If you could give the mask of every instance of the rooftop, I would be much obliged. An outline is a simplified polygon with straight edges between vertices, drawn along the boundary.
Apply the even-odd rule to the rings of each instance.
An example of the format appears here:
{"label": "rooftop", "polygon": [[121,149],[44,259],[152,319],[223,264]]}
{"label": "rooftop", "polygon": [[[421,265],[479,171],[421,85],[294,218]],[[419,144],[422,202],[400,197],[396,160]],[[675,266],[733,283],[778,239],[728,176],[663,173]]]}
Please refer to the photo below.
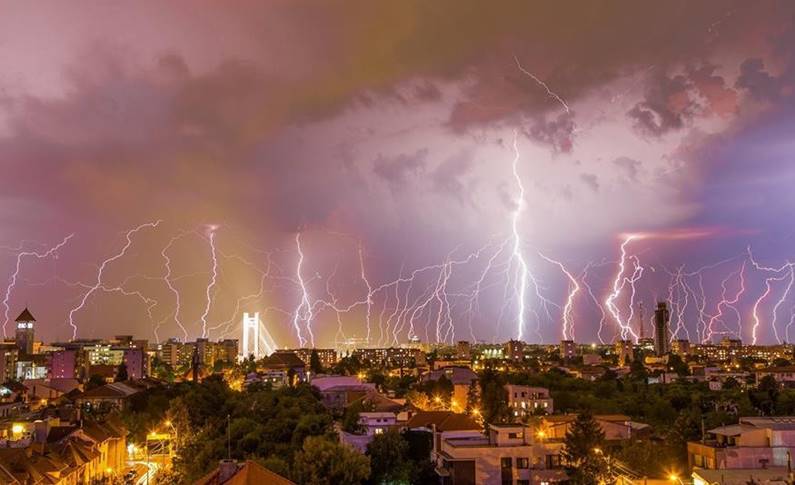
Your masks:
{"label": "rooftop", "polygon": [[36,320],[26,306],[25,308],[16,319],[15,321],[18,322],[35,322]]}

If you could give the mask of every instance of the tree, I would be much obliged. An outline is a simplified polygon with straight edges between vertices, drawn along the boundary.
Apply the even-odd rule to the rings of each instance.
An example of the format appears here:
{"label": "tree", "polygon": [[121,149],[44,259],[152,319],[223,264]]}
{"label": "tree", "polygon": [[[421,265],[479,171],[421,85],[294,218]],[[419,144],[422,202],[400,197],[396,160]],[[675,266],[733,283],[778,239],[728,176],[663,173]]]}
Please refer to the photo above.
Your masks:
{"label": "tree", "polygon": [[311,372],[316,375],[318,374],[322,374],[324,370],[318,354],[317,350],[313,348],[310,355],[310,362],[309,364]]}
{"label": "tree", "polygon": [[507,395],[501,375],[491,370],[485,370],[480,378],[482,415],[485,423],[499,423],[508,421],[511,417],[510,411],[507,404]]}
{"label": "tree", "polygon": [[363,399],[359,399],[347,407],[344,411],[341,424],[343,431],[356,434],[363,431],[362,426],[360,423],[360,413],[370,411],[372,410],[372,405]]}
{"label": "tree", "polygon": [[326,438],[318,436],[308,436],[304,442],[302,450],[295,454],[293,468],[294,476],[298,482],[307,485],[324,485],[330,483],[342,485],[353,485],[361,483],[370,475],[370,459],[347,446],[331,441]]}
{"label": "tree", "polygon": [[591,484],[596,483],[605,478],[607,465],[603,449],[604,433],[590,412],[584,412],[578,415],[565,437],[563,450],[561,456],[569,471],[572,484]]}
{"label": "tree", "polygon": [[479,411],[480,403],[480,393],[479,384],[477,380],[473,380],[470,384],[467,392],[466,413],[471,414],[475,410]]}
{"label": "tree", "polygon": [[115,382],[119,382],[126,381],[129,379],[128,371],[127,368],[126,363],[122,362],[118,367],[115,379]]}
{"label": "tree", "polygon": [[630,366],[630,376],[633,380],[644,381],[648,378],[648,373],[643,362],[643,358],[636,358],[631,361]]}
{"label": "tree", "polygon": [[366,454],[370,457],[371,471],[371,482],[380,483],[409,482],[412,472],[411,462],[407,459],[408,443],[398,431],[392,430],[375,436],[372,442],[368,444]]}
{"label": "tree", "polygon": [[668,354],[668,364],[669,368],[675,372],[680,376],[685,376],[690,374],[689,367],[688,367],[679,354]]}

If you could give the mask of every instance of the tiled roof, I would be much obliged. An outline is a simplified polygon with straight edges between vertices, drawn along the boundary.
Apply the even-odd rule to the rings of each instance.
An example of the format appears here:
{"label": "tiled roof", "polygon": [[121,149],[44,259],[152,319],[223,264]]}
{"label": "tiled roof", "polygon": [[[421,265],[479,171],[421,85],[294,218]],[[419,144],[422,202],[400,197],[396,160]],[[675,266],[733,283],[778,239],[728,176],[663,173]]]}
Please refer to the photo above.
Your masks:
{"label": "tiled roof", "polygon": [[238,470],[232,477],[222,482],[219,479],[219,469],[217,468],[204,477],[198,480],[194,485],[261,485],[265,484],[272,485],[295,485],[293,482],[283,477],[252,461],[247,461],[242,464],[238,465]]}
{"label": "tiled roof", "polygon": [[449,411],[421,411],[410,418],[407,424],[407,428],[430,428],[435,425],[438,431],[452,431],[475,430],[480,430],[481,426],[471,418],[464,414],[460,414]]}

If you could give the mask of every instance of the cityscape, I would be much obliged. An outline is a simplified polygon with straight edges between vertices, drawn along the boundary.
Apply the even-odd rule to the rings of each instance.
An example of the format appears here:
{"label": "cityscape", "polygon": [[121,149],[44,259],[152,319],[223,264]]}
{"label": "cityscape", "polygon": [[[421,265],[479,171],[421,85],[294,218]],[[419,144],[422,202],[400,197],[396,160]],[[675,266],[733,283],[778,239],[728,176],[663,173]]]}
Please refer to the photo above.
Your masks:
{"label": "cityscape", "polygon": [[0,485],[330,484],[351,485],[795,485],[795,232],[793,221],[795,170],[795,4],[782,0],[543,2],[301,0],[0,2],[0,443]]}

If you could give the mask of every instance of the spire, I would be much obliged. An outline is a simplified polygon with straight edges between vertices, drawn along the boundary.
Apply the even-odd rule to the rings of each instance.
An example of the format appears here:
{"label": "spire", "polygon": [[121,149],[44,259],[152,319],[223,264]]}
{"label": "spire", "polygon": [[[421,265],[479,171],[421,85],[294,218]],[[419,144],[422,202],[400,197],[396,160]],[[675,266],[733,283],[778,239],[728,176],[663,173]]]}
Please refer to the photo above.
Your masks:
{"label": "spire", "polygon": [[36,320],[30,312],[26,306],[25,308],[16,319],[15,321],[18,322],[35,322]]}

